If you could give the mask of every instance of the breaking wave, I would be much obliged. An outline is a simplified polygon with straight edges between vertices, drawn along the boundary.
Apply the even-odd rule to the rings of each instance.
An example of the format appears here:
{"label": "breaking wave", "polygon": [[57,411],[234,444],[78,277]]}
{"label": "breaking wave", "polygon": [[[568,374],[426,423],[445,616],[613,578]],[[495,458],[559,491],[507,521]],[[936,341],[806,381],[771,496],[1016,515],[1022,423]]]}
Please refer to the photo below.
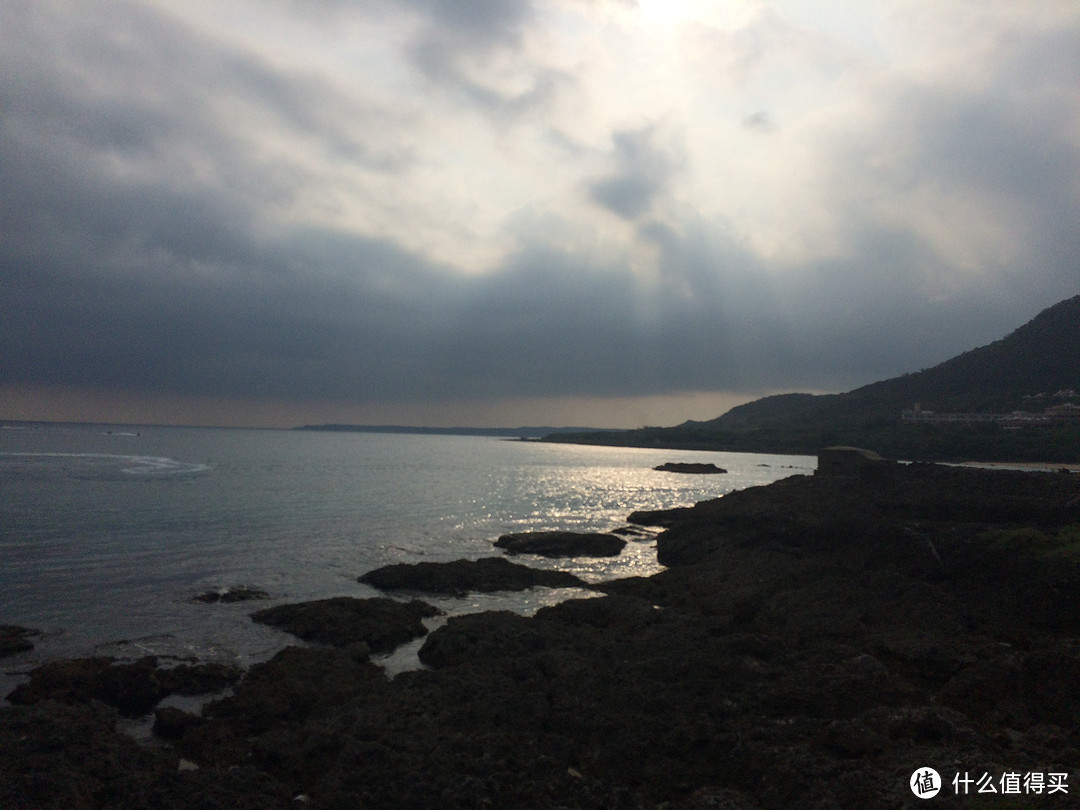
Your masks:
{"label": "breaking wave", "polygon": [[207,464],[187,462],[168,457],[118,454],[38,452],[1,452],[0,461],[30,468],[36,467],[48,469],[53,472],[65,470],[75,474],[86,474],[96,472],[107,474],[116,472],[139,476],[168,476],[200,473],[210,470],[211,466]]}

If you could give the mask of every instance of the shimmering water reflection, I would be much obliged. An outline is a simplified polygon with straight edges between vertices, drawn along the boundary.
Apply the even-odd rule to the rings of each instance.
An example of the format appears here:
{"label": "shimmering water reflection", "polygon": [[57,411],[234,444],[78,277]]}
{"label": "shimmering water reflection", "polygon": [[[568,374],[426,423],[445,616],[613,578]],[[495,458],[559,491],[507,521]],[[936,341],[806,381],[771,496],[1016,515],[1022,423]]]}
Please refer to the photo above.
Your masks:
{"label": "shimmering water reflection", "polygon": [[[51,426],[30,430],[0,430],[0,622],[42,628],[47,637],[32,656],[4,661],[8,671],[44,658],[121,651],[251,662],[292,641],[288,636],[250,622],[251,604],[207,605],[191,601],[199,593],[242,585],[264,589],[274,598],[256,606],[345,595],[370,596],[376,592],[357,583],[357,576],[388,563],[476,558],[500,553],[490,545],[502,533],[536,530],[608,531],[623,525],[630,511],[681,506],[814,469],[813,458],[575,446],[469,437],[138,427]],[[569,570],[588,582],[658,571],[653,541],[631,541],[618,558],[565,561],[520,557],[528,565]],[[566,596],[540,588],[527,594],[471,598],[438,605],[451,613],[503,606],[525,613]],[[702,476],[656,472],[651,468],[667,461],[710,461],[730,471],[725,475]]]}

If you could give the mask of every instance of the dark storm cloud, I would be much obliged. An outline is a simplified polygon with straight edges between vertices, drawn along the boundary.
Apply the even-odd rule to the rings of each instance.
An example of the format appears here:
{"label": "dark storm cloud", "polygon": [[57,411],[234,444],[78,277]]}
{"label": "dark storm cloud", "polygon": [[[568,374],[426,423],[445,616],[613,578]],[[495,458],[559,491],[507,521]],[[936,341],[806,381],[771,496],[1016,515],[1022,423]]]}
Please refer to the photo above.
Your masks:
{"label": "dark storm cloud", "polygon": [[[756,283],[750,258],[733,250],[723,268],[705,250],[698,254],[669,234],[669,279],[643,289],[620,267],[594,267],[573,256],[538,248],[511,257],[499,273],[464,279],[386,242],[319,231],[291,231],[263,244],[245,231],[245,219],[197,201],[163,196],[126,199],[114,194],[103,208],[146,209],[132,226],[139,240],[126,242],[114,223],[77,223],[78,231],[105,234],[96,242],[78,239],[78,252],[42,239],[2,246],[4,348],[0,377],[7,381],[72,384],[129,390],[257,397],[353,399],[651,393],[697,385],[752,385],[790,373],[783,347],[762,346],[761,340],[776,342],[759,314],[772,304]],[[766,347],[765,355],[780,358],[771,372],[753,360]],[[61,218],[65,212],[40,200],[35,204]]]}
{"label": "dark storm cloud", "polygon": [[[326,180],[305,164],[378,173],[390,194],[417,168],[408,143],[374,137],[406,114],[363,103],[312,74],[283,69],[140,4],[50,7],[16,0],[0,9],[0,27],[9,32],[0,67],[0,383],[53,384],[141,392],[352,401],[570,395],[631,396],[685,390],[839,389],[918,368],[998,337],[1080,286],[1077,173],[1080,155],[1071,127],[1073,85],[1037,78],[1076,76],[1076,30],[1012,49],[984,91],[911,84],[876,94],[863,129],[847,131],[821,147],[833,185],[820,190],[821,204],[843,215],[835,254],[786,263],[765,257],[733,228],[667,204],[694,167],[659,127],[615,128],[604,173],[596,174],[588,148],[565,158],[577,171],[566,183],[656,259],[644,272],[618,251],[573,252],[537,227],[517,235],[516,245],[483,274],[408,246],[372,225],[367,235],[278,215]],[[412,1],[420,33],[406,55],[434,79],[493,109],[532,104],[538,97],[505,92],[482,81],[472,60],[519,49],[537,11],[528,3]],[[880,194],[894,198],[905,217],[922,187],[955,189],[1011,213],[1025,250],[991,275],[969,282],[940,247],[901,216],[882,216],[875,207]],[[264,131],[290,144],[279,154],[261,148]],[[927,295],[927,279],[941,276],[943,293]],[[428,64],[414,45],[426,41]],[[402,204],[402,217],[423,216]]]}
{"label": "dark storm cloud", "polygon": [[614,171],[591,182],[588,187],[589,196],[594,202],[625,219],[634,220],[650,212],[657,197],[666,190],[673,176],[679,170],[679,160],[656,144],[657,132],[655,127],[649,126],[641,129],[618,131],[612,134]]}
{"label": "dark storm cloud", "polygon": [[[550,101],[560,89],[573,83],[573,78],[563,71],[535,63],[523,51],[524,40],[537,15],[533,0],[408,0],[403,6],[419,13],[422,23],[407,50],[410,61],[433,84],[454,90],[486,112],[514,116],[537,108]],[[499,82],[499,74],[508,71],[515,79],[507,84]],[[500,58],[504,63],[492,67]]]}
{"label": "dark storm cloud", "polygon": [[[268,250],[257,269],[202,278],[180,272],[89,275],[77,267],[61,267],[53,256],[38,264],[5,262],[2,319],[18,351],[4,351],[0,373],[6,381],[99,385],[121,389],[254,396],[368,399],[623,390],[633,362],[635,329],[627,290],[576,266],[564,256],[522,257],[519,264],[489,279],[450,282],[445,274],[389,245],[313,232],[293,235],[295,241]],[[339,269],[341,273],[285,274],[272,257],[288,251]],[[302,244],[318,241],[320,248],[306,252]]]}
{"label": "dark storm cloud", "polygon": [[411,162],[406,151],[389,152],[370,145],[356,135],[364,121],[386,125],[385,118],[305,76],[277,73],[255,57],[226,50],[154,11],[124,3],[107,4],[117,13],[101,19],[88,12],[83,27],[67,32],[58,18],[55,27],[92,54],[82,62],[43,58],[36,52],[35,35],[51,21],[34,13],[32,4],[16,3],[9,7],[6,21],[14,35],[0,60],[0,99],[5,113],[0,124],[0,175],[11,196],[0,223],[6,244],[31,250],[72,239],[74,251],[93,247],[99,242],[121,252],[127,242],[189,260],[216,262],[222,265],[253,260],[253,222],[274,207],[288,203],[304,182],[299,170],[285,162],[259,158],[246,117],[261,115],[275,131],[304,139],[322,152],[371,171],[397,173]]}
{"label": "dark storm cloud", "polygon": [[[224,144],[207,142],[218,133],[230,133],[230,116],[242,111],[231,109],[228,101],[250,102],[269,119],[266,123],[313,135],[340,152],[364,150],[344,124],[361,113],[311,77],[277,72],[253,55],[229,49],[149,7],[121,1],[69,7],[62,13],[15,0],[4,13],[8,33],[3,64],[10,75],[4,86],[5,102],[14,105],[14,115],[35,116],[55,137],[67,137],[86,147],[128,152],[161,144],[167,138],[196,139],[207,149],[201,154],[212,154]],[[40,39],[48,37],[63,52],[50,59],[40,52]]]}

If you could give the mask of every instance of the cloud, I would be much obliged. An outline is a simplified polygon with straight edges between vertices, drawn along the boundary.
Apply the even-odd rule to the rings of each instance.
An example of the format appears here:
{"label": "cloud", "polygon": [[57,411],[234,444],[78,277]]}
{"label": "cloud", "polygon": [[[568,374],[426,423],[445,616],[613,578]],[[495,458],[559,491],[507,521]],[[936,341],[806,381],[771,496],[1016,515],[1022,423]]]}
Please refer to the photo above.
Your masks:
{"label": "cloud", "polygon": [[0,386],[68,386],[166,396],[364,403],[657,396],[679,391],[837,390],[926,366],[1002,335],[1078,287],[1080,166],[1075,79],[1080,65],[1080,13],[1054,2],[1049,16],[1000,2],[986,15],[970,15],[961,3],[905,3],[894,12],[909,31],[882,54],[801,26],[766,6],[725,29],[716,22],[644,31],[630,6],[602,13],[587,4],[534,5],[529,2],[287,3],[165,6],[110,0],[74,5],[13,0],[0,10],[8,45],[0,53]]}
{"label": "cloud", "polygon": [[564,87],[573,83],[572,77],[564,70],[546,63],[542,53],[527,47],[532,30],[540,27],[538,13],[531,0],[469,0],[465,3],[446,0],[410,0],[402,6],[417,13],[420,21],[405,49],[408,60],[432,85],[455,92],[485,113],[513,117],[548,105]]}
{"label": "cloud", "polygon": [[743,117],[742,124],[746,129],[762,132],[770,132],[776,128],[776,124],[767,111],[758,111]]}
{"label": "cloud", "polygon": [[588,192],[592,201],[624,219],[634,220],[651,211],[657,200],[667,189],[672,178],[681,167],[677,156],[657,145],[658,133],[654,124],[639,129],[617,131],[612,134],[614,171],[588,183]]}
{"label": "cloud", "polygon": [[495,44],[515,45],[520,42],[522,30],[535,16],[532,0],[409,0],[409,5],[426,13],[430,18],[432,26],[438,27],[475,46],[487,48]]}
{"label": "cloud", "polygon": [[[912,57],[912,67],[900,75],[876,76],[859,88],[862,118],[854,129],[838,119],[816,133],[835,176],[832,205],[852,236],[879,231],[903,233],[926,251],[922,260],[910,262],[907,272],[924,272],[927,296],[945,299],[973,286],[1002,285],[1034,306],[1031,294],[1020,291],[1032,271],[1053,280],[1063,298],[1076,288],[1075,262],[1066,257],[1078,243],[1071,212],[1077,209],[1076,169],[1080,146],[1075,136],[1076,104],[1071,76],[1078,72],[1076,45],[1080,43],[1080,15],[1074,13],[1051,30],[1044,30],[1039,16],[1008,17],[1009,36],[984,31],[985,19],[971,19],[964,10],[951,7],[948,47]],[[920,24],[913,34],[942,37],[924,31]]]}

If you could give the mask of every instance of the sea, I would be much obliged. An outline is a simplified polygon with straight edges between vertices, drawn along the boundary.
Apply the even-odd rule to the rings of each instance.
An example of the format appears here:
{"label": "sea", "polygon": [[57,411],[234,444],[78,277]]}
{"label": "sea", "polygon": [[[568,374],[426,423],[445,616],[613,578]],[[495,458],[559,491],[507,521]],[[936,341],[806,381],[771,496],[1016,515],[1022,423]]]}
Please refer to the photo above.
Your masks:
{"label": "sea", "polygon": [[[502,553],[491,545],[502,533],[540,530],[610,531],[624,526],[631,511],[686,506],[736,490],[814,471],[814,457],[583,446],[468,436],[105,425],[8,423],[0,427],[0,622],[41,630],[33,651],[0,660],[0,698],[43,661],[93,655],[132,659],[151,654],[167,661],[215,661],[247,666],[299,641],[281,631],[251,622],[250,613],[271,605],[340,596],[369,597],[382,595],[357,581],[358,575],[389,563],[473,559]],[[632,538],[618,558],[558,560],[524,556],[516,560],[537,567],[567,570],[590,582],[658,572],[654,532]],[[593,595],[589,590],[536,588],[527,592],[426,598],[449,615],[504,608],[525,614],[566,599]],[[194,598],[209,592],[223,593],[243,586],[267,592],[269,600],[207,604]],[[712,462],[729,471],[721,476],[655,472],[652,467],[667,462]],[[389,673],[413,666],[419,642],[382,660]]]}

